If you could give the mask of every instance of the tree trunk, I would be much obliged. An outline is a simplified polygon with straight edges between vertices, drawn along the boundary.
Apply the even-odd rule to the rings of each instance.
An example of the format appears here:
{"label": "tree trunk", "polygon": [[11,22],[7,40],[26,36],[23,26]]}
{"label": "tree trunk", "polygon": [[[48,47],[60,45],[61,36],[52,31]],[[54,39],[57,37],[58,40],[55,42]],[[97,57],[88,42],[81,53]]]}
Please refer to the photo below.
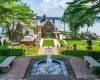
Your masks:
{"label": "tree trunk", "polygon": [[64,35],[65,33],[65,21],[64,23]]}
{"label": "tree trunk", "polygon": [[7,27],[7,29],[9,40],[11,40],[11,33],[9,27]]}
{"label": "tree trunk", "polygon": [[74,32],[74,36],[76,39],[77,32],[76,28]]}
{"label": "tree trunk", "polygon": [[86,33],[88,33],[89,26],[88,28],[87,26],[87,30]]}

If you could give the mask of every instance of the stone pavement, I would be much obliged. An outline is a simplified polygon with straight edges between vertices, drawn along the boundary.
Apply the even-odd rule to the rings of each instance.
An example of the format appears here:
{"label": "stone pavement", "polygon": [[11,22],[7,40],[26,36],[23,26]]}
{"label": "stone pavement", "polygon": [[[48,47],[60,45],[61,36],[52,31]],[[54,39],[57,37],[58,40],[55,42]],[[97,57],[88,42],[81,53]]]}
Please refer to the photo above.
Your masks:
{"label": "stone pavement", "polygon": [[10,72],[5,73],[1,75],[0,76],[0,80],[16,80],[23,79],[24,76],[28,67],[30,61],[32,57],[26,57],[22,58],[17,58],[15,59],[13,64],[9,71]]}
{"label": "stone pavement", "polygon": [[97,80],[95,79],[99,80],[100,80],[100,79],[99,79],[94,75],[92,73],[90,70],[90,69],[87,68],[85,62],[81,59],[73,57],[68,57],[71,65],[72,65],[72,67],[76,76],[78,80]]}
{"label": "stone pavement", "polygon": [[35,79],[32,75],[29,79],[28,77],[28,80],[73,80],[69,77],[66,77],[62,75],[38,75]]}
{"label": "stone pavement", "polygon": [[[46,46],[44,47],[40,47],[39,51],[38,52],[39,55],[44,55],[45,53],[45,48],[49,48]],[[53,49],[52,50],[54,55],[58,55],[58,52],[57,47],[49,47]]]}

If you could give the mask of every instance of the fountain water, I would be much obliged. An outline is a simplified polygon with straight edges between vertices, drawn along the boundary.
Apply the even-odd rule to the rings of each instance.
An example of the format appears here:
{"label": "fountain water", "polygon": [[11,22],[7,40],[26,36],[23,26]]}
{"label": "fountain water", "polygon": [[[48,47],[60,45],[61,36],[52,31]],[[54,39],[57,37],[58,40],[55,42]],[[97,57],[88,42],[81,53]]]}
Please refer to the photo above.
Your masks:
{"label": "fountain water", "polygon": [[50,50],[50,48],[48,46],[47,53],[47,59],[46,60],[47,64],[46,64],[49,68],[52,64],[52,60]]}
{"label": "fountain water", "polygon": [[48,47],[46,50],[47,55],[46,60],[42,60],[37,62],[33,67],[32,71],[32,75],[55,75],[59,74],[68,75],[66,68],[63,62],[58,60],[52,60],[51,55],[52,49]]}
{"label": "fountain water", "polygon": [[49,68],[52,64],[52,62],[51,55],[52,54],[48,53],[46,62],[47,62],[46,64]]}

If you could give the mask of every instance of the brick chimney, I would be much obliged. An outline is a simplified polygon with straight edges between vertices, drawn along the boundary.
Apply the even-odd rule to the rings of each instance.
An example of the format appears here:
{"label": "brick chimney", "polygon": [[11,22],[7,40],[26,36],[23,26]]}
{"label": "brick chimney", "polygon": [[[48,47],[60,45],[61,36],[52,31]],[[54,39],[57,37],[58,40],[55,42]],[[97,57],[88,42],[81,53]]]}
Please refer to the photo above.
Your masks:
{"label": "brick chimney", "polygon": [[46,15],[44,13],[43,17],[43,21],[47,20],[46,19]]}
{"label": "brick chimney", "polygon": [[53,23],[55,28],[55,19],[53,17]]}

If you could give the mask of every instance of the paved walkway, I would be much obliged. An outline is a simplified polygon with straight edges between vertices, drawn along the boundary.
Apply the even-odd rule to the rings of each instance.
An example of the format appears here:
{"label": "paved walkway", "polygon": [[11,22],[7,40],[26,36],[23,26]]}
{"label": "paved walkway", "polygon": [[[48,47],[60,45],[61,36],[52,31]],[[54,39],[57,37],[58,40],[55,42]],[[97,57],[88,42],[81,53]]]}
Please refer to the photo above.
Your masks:
{"label": "paved walkway", "polygon": [[[88,79],[92,80],[97,79],[97,77],[91,73],[93,72],[89,71],[91,70],[87,68],[85,62],[81,59],[72,57],[68,57],[73,69],[75,74],[77,78],[81,80],[83,78],[84,79]],[[100,80],[99,78],[98,80]]]}
{"label": "paved walkway", "polygon": [[23,79],[24,76],[30,61],[32,57],[25,57],[23,58],[19,58],[15,59],[13,64],[9,71],[10,72],[5,73],[5,74],[0,75],[0,80],[18,80]]}
{"label": "paved walkway", "polygon": [[[45,53],[45,48],[49,48],[46,46],[44,47],[40,47],[39,51],[38,52],[39,55],[44,55]],[[58,52],[57,47],[49,47],[53,49],[52,50],[54,55],[58,55]]]}

